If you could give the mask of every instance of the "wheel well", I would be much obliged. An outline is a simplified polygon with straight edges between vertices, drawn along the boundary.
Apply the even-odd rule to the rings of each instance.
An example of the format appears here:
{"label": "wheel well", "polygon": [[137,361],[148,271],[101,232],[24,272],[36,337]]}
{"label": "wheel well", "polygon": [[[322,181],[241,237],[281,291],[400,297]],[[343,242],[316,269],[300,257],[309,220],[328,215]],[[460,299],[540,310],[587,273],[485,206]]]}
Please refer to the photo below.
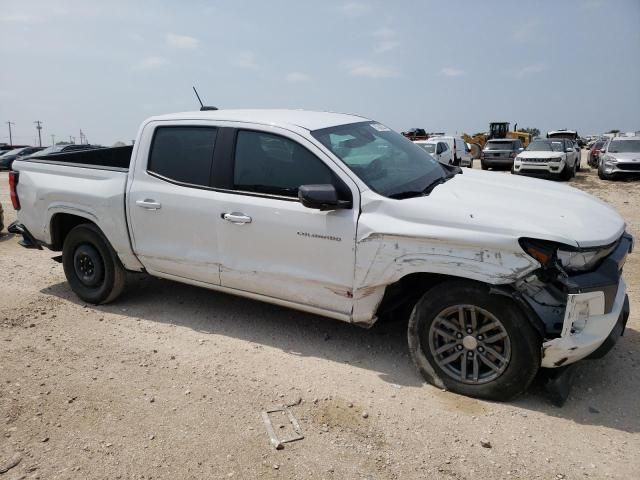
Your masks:
{"label": "wheel well", "polygon": [[57,251],[61,251],[65,240],[69,232],[75,227],[84,223],[96,224],[89,219],[77,215],[62,213],[57,213],[52,218],[50,223],[51,241],[51,250]]}
{"label": "wheel well", "polygon": [[445,281],[461,278],[447,275],[430,273],[412,273],[403,277],[394,283],[387,286],[382,300],[376,312],[376,316],[379,318],[378,322],[382,322],[389,319],[398,320],[407,320],[415,304],[424,293],[435,286]]}
{"label": "wheel well", "polygon": [[[423,294],[437,285],[450,280],[469,280],[462,277],[430,273],[412,273],[403,277],[396,282],[387,286],[382,300],[376,312],[379,322],[390,321],[407,321],[415,304]],[[513,288],[507,285],[495,286],[487,284],[491,294],[504,296],[512,299],[532,324],[543,339],[545,334],[544,324],[538,316],[518,294],[513,294]]]}

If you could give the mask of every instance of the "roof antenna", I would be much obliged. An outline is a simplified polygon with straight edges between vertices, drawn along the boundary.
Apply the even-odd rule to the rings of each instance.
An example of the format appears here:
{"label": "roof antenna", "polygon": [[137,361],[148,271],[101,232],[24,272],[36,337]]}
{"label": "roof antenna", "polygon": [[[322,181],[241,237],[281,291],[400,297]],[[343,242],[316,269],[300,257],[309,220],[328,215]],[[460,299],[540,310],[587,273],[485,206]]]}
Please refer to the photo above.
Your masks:
{"label": "roof antenna", "polygon": [[213,111],[218,110],[218,108],[214,106],[207,106],[203,105],[202,101],[194,85],[193,87],[192,87],[199,102],[201,106],[199,111]]}

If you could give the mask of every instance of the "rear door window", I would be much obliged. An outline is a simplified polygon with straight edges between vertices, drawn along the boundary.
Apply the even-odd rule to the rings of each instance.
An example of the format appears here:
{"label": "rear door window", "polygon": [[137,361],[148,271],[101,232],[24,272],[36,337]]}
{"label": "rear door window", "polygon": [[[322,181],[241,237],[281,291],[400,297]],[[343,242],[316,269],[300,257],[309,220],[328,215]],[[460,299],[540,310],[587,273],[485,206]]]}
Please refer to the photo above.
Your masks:
{"label": "rear door window", "polygon": [[171,126],[169,127],[158,127],[155,132],[151,148],[147,170],[152,173],[173,181],[194,186],[210,186],[210,180],[214,149],[217,133],[217,129],[213,127],[185,126]]}

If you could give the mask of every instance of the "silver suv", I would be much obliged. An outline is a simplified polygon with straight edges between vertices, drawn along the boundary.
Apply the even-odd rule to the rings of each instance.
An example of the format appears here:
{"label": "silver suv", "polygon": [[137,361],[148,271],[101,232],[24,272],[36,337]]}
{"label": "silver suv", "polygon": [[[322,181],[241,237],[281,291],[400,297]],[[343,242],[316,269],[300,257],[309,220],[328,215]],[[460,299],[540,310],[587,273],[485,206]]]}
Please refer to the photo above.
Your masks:
{"label": "silver suv", "polygon": [[601,179],[611,180],[619,174],[627,173],[634,174],[632,173],[640,174],[640,137],[615,137],[609,142],[604,151],[601,151],[598,166],[598,174]]}

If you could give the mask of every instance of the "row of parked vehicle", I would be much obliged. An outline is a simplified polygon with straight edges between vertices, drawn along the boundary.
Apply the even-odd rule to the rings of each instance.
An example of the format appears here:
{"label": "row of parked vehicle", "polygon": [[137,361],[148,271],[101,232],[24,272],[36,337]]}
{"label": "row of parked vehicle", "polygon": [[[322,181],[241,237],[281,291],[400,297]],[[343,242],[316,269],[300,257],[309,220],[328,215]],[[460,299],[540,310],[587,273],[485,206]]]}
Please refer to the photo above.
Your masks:
{"label": "row of parked vehicle", "polygon": [[[582,142],[577,132],[565,129],[548,132],[545,138],[537,137],[525,146],[521,138],[494,138],[487,141],[480,152],[480,162],[482,170],[495,169],[510,169],[512,174],[550,177],[566,181],[574,177],[581,168],[581,158],[582,144],[588,148],[587,142]],[[589,150],[588,165],[597,169],[600,179],[611,180],[624,174],[640,173],[640,136],[623,136],[621,137],[602,137],[594,141]],[[436,159],[445,164],[472,168],[473,163],[472,146],[465,142],[463,138],[438,134],[425,140],[414,140],[414,143],[424,149]]]}
{"label": "row of parked vehicle", "polygon": [[49,147],[17,146],[12,147],[10,146],[4,146],[0,151],[0,169],[6,169],[10,170],[14,161],[18,159],[27,158],[33,156],[45,156],[57,153],[63,153],[75,151],[93,149],[102,147],[98,145],[84,144],[57,144]]}

